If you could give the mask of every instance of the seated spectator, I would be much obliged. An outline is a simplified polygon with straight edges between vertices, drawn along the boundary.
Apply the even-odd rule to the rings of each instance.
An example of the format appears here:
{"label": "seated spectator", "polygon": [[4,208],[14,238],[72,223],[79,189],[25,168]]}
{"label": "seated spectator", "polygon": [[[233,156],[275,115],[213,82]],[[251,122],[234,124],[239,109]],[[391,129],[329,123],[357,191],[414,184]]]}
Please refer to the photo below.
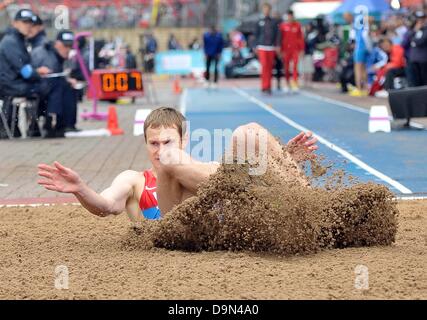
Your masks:
{"label": "seated spectator", "polygon": [[227,78],[229,78],[233,77],[233,69],[237,67],[241,67],[245,65],[246,64],[246,60],[243,56],[239,47],[233,47],[232,50],[232,58],[230,62],[225,66],[225,74]]}
{"label": "seated spectator", "polygon": [[180,50],[181,48],[180,44],[179,43],[174,34],[170,34],[168,42],[168,50]]}
{"label": "seated spectator", "polygon": [[[393,44],[392,40],[388,38],[384,38],[379,41],[379,46],[383,52],[387,53],[387,63],[377,69],[376,79],[371,89],[370,94],[383,97],[388,97],[387,91],[394,89],[394,79],[405,75],[405,63],[404,49],[399,45]],[[385,91],[381,91],[382,88]]]}
{"label": "seated spectator", "polygon": [[33,15],[32,24],[32,25],[28,39],[28,41],[31,47],[31,51],[38,47],[43,45],[47,40],[47,34],[46,34],[43,22],[39,16],[38,15]]}
{"label": "seated spectator", "polygon": [[201,45],[198,39],[199,38],[194,38],[192,42],[190,43],[188,48],[190,49],[188,50],[199,50],[201,49]]}
{"label": "seated spectator", "polygon": [[372,86],[374,82],[376,77],[377,71],[387,64],[388,60],[388,56],[387,53],[382,50],[380,46],[375,46],[369,56],[367,62],[368,85]]}
{"label": "seated spectator", "polygon": [[[55,78],[43,79],[43,94],[47,104],[43,114],[46,118],[45,128],[46,132],[45,138],[57,138],[64,137],[65,131],[78,131],[75,127],[77,119],[77,96],[73,87],[77,82],[76,78],[67,79],[64,77],[57,77]],[[74,34],[70,31],[64,30],[59,32],[55,42],[47,42],[42,46],[35,49],[32,53],[32,62],[35,67],[42,65],[46,65],[55,73],[60,73],[64,71],[63,64],[68,59],[74,40]]]}
{"label": "seated spectator", "polygon": [[21,9],[16,15],[13,22],[12,27],[8,29],[6,34],[0,43],[0,96],[29,97],[36,95],[40,92],[39,83],[41,75],[46,75],[52,71],[44,65],[40,65],[36,70],[31,66],[31,57],[27,50],[25,43],[26,37],[29,36],[32,25],[32,20],[33,14],[31,10],[25,9]]}
{"label": "seated spectator", "polygon": [[[45,64],[40,64],[37,69],[33,68],[30,55],[27,50],[26,45],[26,39],[29,35],[32,26],[33,12],[27,9],[23,9],[18,11],[15,17],[11,28],[8,29],[6,34],[0,42],[0,98],[13,97],[37,98],[41,91],[40,82],[41,76],[52,72]],[[4,111],[8,118],[9,125],[13,123],[17,123],[17,118],[12,119],[12,105],[7,105]],[[21,134],[18,129],[12,134],[18,138]],[[4,131],[1,127],[0,134],[0,138],[5,138]]]}

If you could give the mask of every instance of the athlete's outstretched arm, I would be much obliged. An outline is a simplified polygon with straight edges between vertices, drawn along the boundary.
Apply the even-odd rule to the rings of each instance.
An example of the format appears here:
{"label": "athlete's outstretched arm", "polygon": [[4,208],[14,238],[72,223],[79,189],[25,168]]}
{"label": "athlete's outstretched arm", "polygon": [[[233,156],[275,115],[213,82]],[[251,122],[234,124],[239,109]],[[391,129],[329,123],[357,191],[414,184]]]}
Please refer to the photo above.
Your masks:
{"label": "athlete's outstretched arm", "polygon": [[54,166],[43,164],[38,164],[38,175],[44,178],[38,181],[38,184],[51,191],[74,194],[80,202],[87,210],[93,214],[101,217],[105,217],[109,215],[116,215],[122,213],[125,209],[127,201],[133,194],[135,180],[137,173],[132,171],[126,171],[117,176],[110,187],[100,194],[97,193],[86,184],[74,170],[64,167],[58,162],[54,162]]}

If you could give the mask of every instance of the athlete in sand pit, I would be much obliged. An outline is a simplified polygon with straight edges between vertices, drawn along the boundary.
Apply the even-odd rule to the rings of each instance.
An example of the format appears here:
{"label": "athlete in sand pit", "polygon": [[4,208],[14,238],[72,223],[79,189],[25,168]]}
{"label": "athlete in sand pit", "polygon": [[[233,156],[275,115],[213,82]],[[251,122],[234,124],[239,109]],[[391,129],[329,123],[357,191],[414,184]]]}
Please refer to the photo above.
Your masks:
{"label": "athlete in sand pit", "polygon": [[[152,168],[143,172],[127,170],[117,176],[110,187],[99,194],[90,188],[75,171],[55,161],[53,166],[45,164],[38,164],[38,174],[43,178],[37,182],[48,190],[64,193],[74,194],[83,206],[92,214],[102,217],[120,214],[125,211],[133,222],[137,222],[142,217],[153,220],[158,220],[175,206],[192,196],[196,195],[200,183],[204,182],[219,168],[220,164],[215,162],[205,163],[194,160],[184,151],[188,141],[188,136],[185,125],[186,119],[181,113],[171,108],[159,108],[150,114],[144,124],[144,132],[147,150]],[[310,132],[303,132],[289,141],[288,145],[292,145],[290,156],[286,161],[299,162],[298,155],[302,152],[306,154],[311,154],[319,148],[315,145],[317,141]],[[252,123],[238,128],[233,132],[233,139],[232,148],[236,147],[237,139],[247,139],[249,133],[268,132],[257,123]],[[272,135],[268,133],[267,153],[273,156],[283,157],[283,150],[281,145]],[[255,150],[260,150],[257,144]]]}

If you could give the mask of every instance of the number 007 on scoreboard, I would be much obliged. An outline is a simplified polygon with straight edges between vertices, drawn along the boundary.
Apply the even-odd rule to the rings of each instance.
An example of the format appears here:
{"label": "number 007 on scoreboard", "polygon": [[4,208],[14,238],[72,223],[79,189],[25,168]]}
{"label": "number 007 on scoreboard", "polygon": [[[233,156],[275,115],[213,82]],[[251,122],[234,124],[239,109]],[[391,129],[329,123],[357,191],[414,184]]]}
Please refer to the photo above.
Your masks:
{"label": "number 007 on scoreboard", "polygon": [[144,95],[144,90],[142,77],[142,73],[137,70],[94,70],[91,78],[94,89],[94,92],[88,91],[89,98],[93,98],[93,93],[96,92],[97,98],[100,100],[105,100],[116,99],[122,97],[140,97]]}

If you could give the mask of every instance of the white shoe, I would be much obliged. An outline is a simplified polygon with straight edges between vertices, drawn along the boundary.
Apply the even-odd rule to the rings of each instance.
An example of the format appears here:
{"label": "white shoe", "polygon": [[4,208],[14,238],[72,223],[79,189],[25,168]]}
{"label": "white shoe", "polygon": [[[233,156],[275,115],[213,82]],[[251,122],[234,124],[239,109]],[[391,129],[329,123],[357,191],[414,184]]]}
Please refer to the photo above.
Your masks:
{"label": "white shoe", "polygon": [[210,83],[206,81],[203,83],[203,85],[205,89],[209,89],[210,87]]}
{"label": "white shoe", "polygon": [[283,86],[282,92],[286,94],[290,93],[290,90],[288,86]]}
{"label": "white shoe", "polygon": [[386,91],[386,90],[383,90],[379,91],[375,93],[375,97],[382,98],[388,98],[389,96],[389,92]]}
{"label": "white shoe", "polygon": [[210,85],[211,89],[215,89],[214,90],[218,88],[217,84],[215,83],[211,83],[211,87]]}

